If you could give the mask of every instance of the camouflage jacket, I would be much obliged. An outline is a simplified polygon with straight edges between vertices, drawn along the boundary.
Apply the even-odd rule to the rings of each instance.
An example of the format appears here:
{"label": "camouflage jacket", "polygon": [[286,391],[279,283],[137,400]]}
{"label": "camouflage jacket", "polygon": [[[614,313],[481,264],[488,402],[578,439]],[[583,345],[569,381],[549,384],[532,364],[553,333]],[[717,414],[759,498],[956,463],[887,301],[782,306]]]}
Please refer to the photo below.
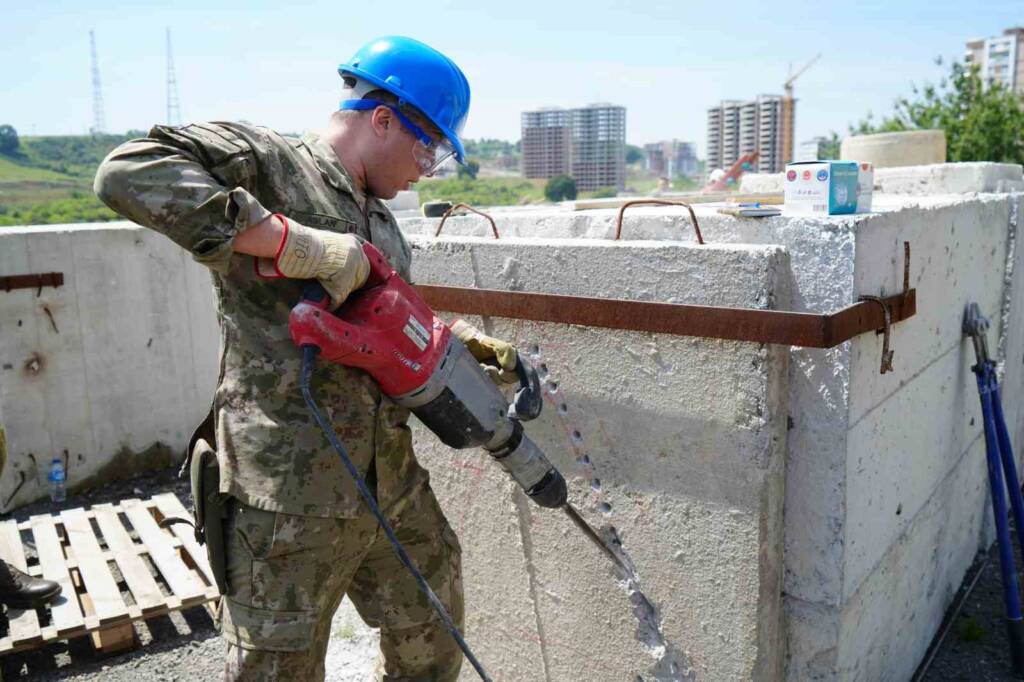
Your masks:
{"label": "camouflage jacket", "polygon": [[[300,297],[301,281],[263,278],[256,277],[253,257],[233,252],[234,235],[272,213],[281,213],[310,227],[359,235],[375,244],[407,280],[412,251],[389,211],[379,200],[369,197],[363,210],[356,201],[350,178],[328,144],[311,134],[299,139],[285,137],[265,128],[230,122],[174,127],[155,126],[147,137],[122,144],[105,159],[97,173],[94,190],[107,205],[128,219],[166,235],[213,271],[221,333],[220,375],[214,401],[217,449],[221,467],[221,491],[257,508],[299,515],[348,518],[357,516],[361,502],[353,482],[306,407],[298,386],[300,355],[287,330],[289,311]],[[428,477],[413,456],[407,412],[383,396],[375,382],[361,370],[319,363],[312,378],[313,393],[362,473],[375,460],[378,502],[394,514],[406,493]]]}

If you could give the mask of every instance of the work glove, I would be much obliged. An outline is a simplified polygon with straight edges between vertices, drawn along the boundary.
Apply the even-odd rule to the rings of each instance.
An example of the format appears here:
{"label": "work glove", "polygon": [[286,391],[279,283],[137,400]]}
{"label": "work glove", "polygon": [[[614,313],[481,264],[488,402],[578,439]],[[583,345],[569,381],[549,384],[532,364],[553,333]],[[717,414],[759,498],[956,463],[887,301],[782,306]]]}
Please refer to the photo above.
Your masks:
{"label": "work glove", "polygon": [[286,229],[275,259],[259,258],[258,268],[263,275],[269,263],[277,276],[299,279],[318,279],[331,299],[331,310],[336,309],[352,292],[364,285],[369,275],[370,265],[358,238],[351,234],[344,234],[311,228],[277,215]]}
{"label": "work glove", "polygon": [[451,324],[451,331],[467,348],[477,361],[483,364],[484,370],[496,385],[500,386],[518,383],[518,377],[515,371],[518,355],[516,348],[507,342],[488,336],[484,334],[464,320],[460,319]]}

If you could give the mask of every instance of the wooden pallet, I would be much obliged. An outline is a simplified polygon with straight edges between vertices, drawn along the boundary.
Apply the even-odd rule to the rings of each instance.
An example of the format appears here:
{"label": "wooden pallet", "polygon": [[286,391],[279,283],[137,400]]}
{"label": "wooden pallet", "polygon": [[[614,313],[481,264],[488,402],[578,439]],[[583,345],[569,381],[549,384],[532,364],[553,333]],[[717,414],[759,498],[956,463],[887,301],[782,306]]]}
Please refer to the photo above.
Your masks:
{"label": "wooden pallet", "polygon": [[[149,500],[127,499],[116,505],[98,504],[89,509],[67,509],[56,515],[36,515],[21,523],[11,520],[0,522],[0,558],[30,574],[59,582],[63,593],[50,607],[36,610],[7,609],[8,634],[0,640],[0,655],[35,648],[54,641],[91,634],[96,647],[107,653],[135,645],[133,621],[212,602],[219,596],[204,550],[196,541],[191,527],[180,523],[162,530],[157,523],[165,517],[192,517],[173,493],[164,493]],[[125,599],[110,565],[117,565],[131,599]],[[38,562],[27,566],[25,544],[35,545]]]}

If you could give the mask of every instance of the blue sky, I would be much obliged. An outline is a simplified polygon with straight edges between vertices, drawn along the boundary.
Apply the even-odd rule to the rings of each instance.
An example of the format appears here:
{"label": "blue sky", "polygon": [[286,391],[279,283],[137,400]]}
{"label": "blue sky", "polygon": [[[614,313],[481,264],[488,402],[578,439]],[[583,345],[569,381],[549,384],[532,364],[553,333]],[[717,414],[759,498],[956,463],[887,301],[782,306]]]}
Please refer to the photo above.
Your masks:
{"label": "blue sky", "polygon": [[577,106],[601,100],[627,106],[627,141],[636,145],[672,137],[697,141],[703,154],[707,108],[724,98],[747,99],[761,93],[780,93],[791,63],[795,68],[821,51],[823,58],[797,81],[797,141],[834,130],[841,133],[870,110],[881,114],[914,83],[939,80],[946,68],[934,65],[934,57],[960,58],[967,38],[995,35],[1012,26],[1024,25],[1024,1],[988,0],[982,3],[909,1],[668,3],[655,0],[627,3],[598,0],[562,2],[525,0],[502,3],[449,1],[301,2],[178,0],[172,3],[16,0],[5,8],[0,62],[0,123],[12,123],[22,134],[70,134],[87,132],[92,120],[88,29],[96,31],[108,131],[142,129],[166,119],[164,30],[171,27],[182,114],[185,121],[242,119],[294,132],[322,126],[337,103],[340,82],[335,69],[365,41],[380,34],[406,34],[422,40],[450,55],[465,71],[473,89],[473,104],[465,136],[519,139],[520,111],[543,106]]}

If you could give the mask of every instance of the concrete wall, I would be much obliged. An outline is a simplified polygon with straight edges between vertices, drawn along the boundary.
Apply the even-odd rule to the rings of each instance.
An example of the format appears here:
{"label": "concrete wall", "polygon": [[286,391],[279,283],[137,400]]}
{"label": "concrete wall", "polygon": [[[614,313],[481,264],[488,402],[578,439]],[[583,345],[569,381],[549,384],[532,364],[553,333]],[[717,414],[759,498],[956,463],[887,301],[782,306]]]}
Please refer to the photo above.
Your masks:
{"label": "concrete wall", "polygon": [[[906,679],[917,665],[977,549],[991,543],[980,414],[973,376],[971,347],[960,339],[961,313],[966,302],[975,300],[994,321],[991,345],[1003,357],[1022,358],[1020,268],[1006,269],[1021,256],[1012,249],[1020,195],[956,195],[903,197],[876,194],[877,213],[843,218],[738,220],[697,208],[703,234],[708,243],[736,242],[778,244],[787,249],[792,267],[794,310],[829,311],[847,305],[863,294],[892,294],[902,287],[902,241],[912,242],[911,286],[918,287],[918,315],[894,328],[895,372],[878,375],[881,338],[868,334],[829,350],[791,349],[789,378],[789,418],[785,514],[785,602],[788,649],[787,674],[790,679]],[[499,216],[501,235],[606,238],[614,234],[615,210]],[[627,213],[622,232],[626,239],[693,240],[685,210],[638,208]],[[1012,430],[1019,440],[1024,432],[1016,397],[1021,395],[1021,368],[1015,361],[1007,364],[1005,388]],[[486,235],[483,220],[469,216],[448,222],[446,233]],[[409,220],[404,224],[409,231],[429,233],[433,221]],[[720,286],[725,278],[713,277],[705,286]]]}
{"label": "concrete wall", "polygon": [[[782,671],[781,620],[782,520],[787,350],[778,347],[493,318],[479,321],[490,332],[530,351],[545,380],[548,401],[542,418],[526,425],[528,432],[570,479],[572,501],[593,524],[618,535],[640,574],[639,584],[617,582],[606,559],[587,542],[563,514],[534,507],[481,451],[454,453],[420,430],[415,445],[463,545],[469,638],[496,679],[567,680],[776,679]],[[445,239],[414,238],[414,277],[417,282],[640,300],[759,308],[788,306],[788,260],[781,248],[732,245],[697,248],[680,243],[537,239],[495,240],[453,237]]]}
{"label": "concrete wall", "polygon": [[[875,169],[874,185],[875,191],[889,194],[922,196],[944,194],[1024,192],[1024,177],[1021,165],[1005,163],[962,162]],[[740,192],[782,192],[784,188],[784,173],[762,174],[743,174],[740,184]]]}
{"label": "concrete wall", "polygon": [[[9,509],[49,495],[47,474],[51,457],[66,457],[69,486],[91,484],[169,462],[183,451],[192,429],[207,411],[216,379],[218,333],[208,271],[163,236],[125,223],[94,225],[0,228],[0,274],[64,273],[63,287],[0,292],[0,409],[8,442],[9,460],[0,480],[0,501]],[[26,481],[11,499],[23,472]]]}

